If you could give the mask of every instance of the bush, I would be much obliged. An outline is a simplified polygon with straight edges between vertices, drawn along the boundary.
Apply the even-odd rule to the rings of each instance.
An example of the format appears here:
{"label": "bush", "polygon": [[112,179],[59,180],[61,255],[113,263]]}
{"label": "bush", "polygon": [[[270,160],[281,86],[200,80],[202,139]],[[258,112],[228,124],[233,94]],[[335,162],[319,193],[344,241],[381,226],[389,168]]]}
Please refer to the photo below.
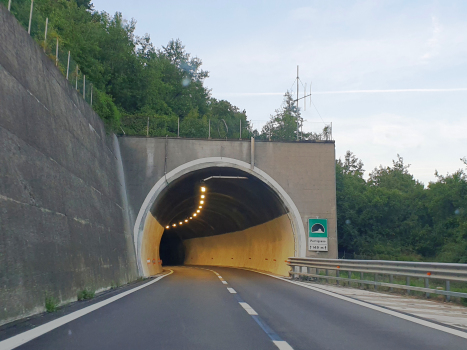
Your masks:
{"label": "bush", "polygon": [[77,292],[79,293],[77,295],[78,301],[87,300],[94,298],[95,294],[95,292],[90,290],[84,289]]}
{"label": "bush", "polygon": [[121,114],[117,107],[110,96],[105,93],[98,90],[94,88],[94,93],[93,110],[97,113],[107,126],[111,128],[112,131],[116,131],[120,125]]}
{"label": "bush", "polygon": [[57,310],[58,302],[56,299],[51,296],[46,295],[45,300],[45,307],[47,312],[52,313],[50,312],[54,312]]}

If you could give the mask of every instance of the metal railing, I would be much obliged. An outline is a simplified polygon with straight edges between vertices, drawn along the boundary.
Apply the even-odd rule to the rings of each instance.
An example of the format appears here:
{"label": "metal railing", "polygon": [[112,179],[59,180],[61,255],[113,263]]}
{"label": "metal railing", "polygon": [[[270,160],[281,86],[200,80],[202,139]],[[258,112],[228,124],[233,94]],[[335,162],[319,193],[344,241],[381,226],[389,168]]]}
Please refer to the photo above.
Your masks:
{"label": "metal railing", "polygon": [[[410,291],[424,292],[428,298],[432,294],[444,295],[448,301],[453,297],[467,298],[467,293],[451,291],[451,281],[467,282],[467,264],[438,263],[424,262],[391,261],[377,260],[356,260],[334,259],[300,258],[289,258],[287,264],[292,267],[289,275],[293,278],[299,278],[299,276],[305,276],[320,279],[335,280],[338,285],[339,281],[369,285],[385,287],[389,287],[391,292],[394,289],[401,289],[406,290],[410,295]],[[410,278],[424,278],[424,287],[418,287],[410,284]],[[444,289],[440,287],[436,289],[430,288],[430,281],[443,281],[445,285]],[[406,285],[394,283],[394,276],[401,276],[406,278]],[[378,281],[382,275],[389,276],[389,283]],[[374,274],[374,281],[364,279],[364,274]],[[352,278],[352,273],[360,273],[360,278]],[[341,277],[342,272],[347,272],[347,277]],[[330,275],[328,271],[334,271],[335,276]],[[324,271],[324,275],[320,274]]]}

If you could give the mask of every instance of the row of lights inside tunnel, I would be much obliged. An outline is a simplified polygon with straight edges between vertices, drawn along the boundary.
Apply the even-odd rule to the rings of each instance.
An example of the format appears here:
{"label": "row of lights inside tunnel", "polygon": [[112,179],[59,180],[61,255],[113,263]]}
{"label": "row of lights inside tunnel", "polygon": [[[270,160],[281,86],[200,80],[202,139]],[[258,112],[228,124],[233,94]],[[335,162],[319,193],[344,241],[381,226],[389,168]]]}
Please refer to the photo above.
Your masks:
{"label": "row of lights inside tunnel", "polygon": [[202,186],[200,190],[201,190],[201,194],[198,208],[195,213],[194,213],[188,218],[187,218],[184,220],[177,223],[177,222],[174,223],[165,227],[166,229],[170,229],[172,225],[172,227],[183,226],[181,225],[189,223],[189,220],[193,220],[194,216],[196,218],[197,215],[200,214],[201,210],[202,209],[205,202],[206,196],[206,187]]}

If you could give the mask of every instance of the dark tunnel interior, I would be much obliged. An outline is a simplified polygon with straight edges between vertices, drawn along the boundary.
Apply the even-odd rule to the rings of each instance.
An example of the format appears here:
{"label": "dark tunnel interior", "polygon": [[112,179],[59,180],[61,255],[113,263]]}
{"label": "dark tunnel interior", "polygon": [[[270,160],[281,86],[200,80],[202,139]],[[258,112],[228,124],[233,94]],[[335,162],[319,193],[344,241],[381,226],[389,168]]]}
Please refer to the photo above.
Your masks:
{"label": "dark tunnel interior", "polygon": [[[278,196],[267,184],[255,177],[239,169],[220,167],[211,167],[192,172],[181,177],[168,185],[159,196],[151,209],[151,213],[165,229],[160,244],[160,255],[164,265],[178,265],[184,262],[183,240],[216,235],[239,231],[267,222],[287,213],[286,209]],[[201,192],[203,187],[206,192]]]}

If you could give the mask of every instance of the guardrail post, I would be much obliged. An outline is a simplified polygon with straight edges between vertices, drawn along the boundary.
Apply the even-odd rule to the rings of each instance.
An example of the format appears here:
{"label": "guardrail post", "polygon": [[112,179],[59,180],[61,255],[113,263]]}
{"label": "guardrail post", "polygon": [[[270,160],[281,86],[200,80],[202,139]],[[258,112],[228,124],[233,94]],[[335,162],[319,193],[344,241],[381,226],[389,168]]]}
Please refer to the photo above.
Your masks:
{"label": "guardrail post", "polygon": [[[450,281],[446,281],[446,291],[450,291]],[[448,295],[446,295],[446,302],[449,302],[450,300],[450,296]]]}
{"label": "guardrail post", "polygon": [[[406,278],[406,285],[409,286],[410,286],[410,278],[408,275]],[[409,289],[407,289],[407,295],[410,295],[411,294]]]}
{"label": "guardrail post", "polygon": [[11,7],[11,0],[9,0],[8,5],[8,11],[10,11]]}
{"label": "guardrail post", "polygon": [[[340,277],[340,271],[338,270],[336,270],[336,277]],[[336,285],[339,285],[340,284],[338,279],[337,281],[336,279]]]}
{"label": "guardrail post", "polygon": [[[389,281],[392,285],[393,283],[393,275],[389,275]],[[390,287],[390,290],[388,291],[393,292],[393,287]]]}
{"label": "guardrail post", "polygon": [[[378,280],[378,274],[375,273],[374,277],[374,281],[377,282]],[[378,289],[376,283],[374,285],[374,290],[377,291]]]}
{"label": "guardrail post", "polygon": [[[364,273],[362,272],[360,272],[360,280],[364,280]],[[359,286],[364,288],[364,283],[360,283]]]}
{"label": "guardrail post", "polygon": [[[429,279],[427,278],[425,278],[425,288],[429,288]],[[430,298],[430,293],[427,292],[426,294],[426,298]]]}
{"label": "guardrail post", "polygon": [[[352,279],[352,272],[350,271],[348,271],[348,278],[351,279]],[[351,287],[351,281],[349,281],[348,284],[349,287]]]}

